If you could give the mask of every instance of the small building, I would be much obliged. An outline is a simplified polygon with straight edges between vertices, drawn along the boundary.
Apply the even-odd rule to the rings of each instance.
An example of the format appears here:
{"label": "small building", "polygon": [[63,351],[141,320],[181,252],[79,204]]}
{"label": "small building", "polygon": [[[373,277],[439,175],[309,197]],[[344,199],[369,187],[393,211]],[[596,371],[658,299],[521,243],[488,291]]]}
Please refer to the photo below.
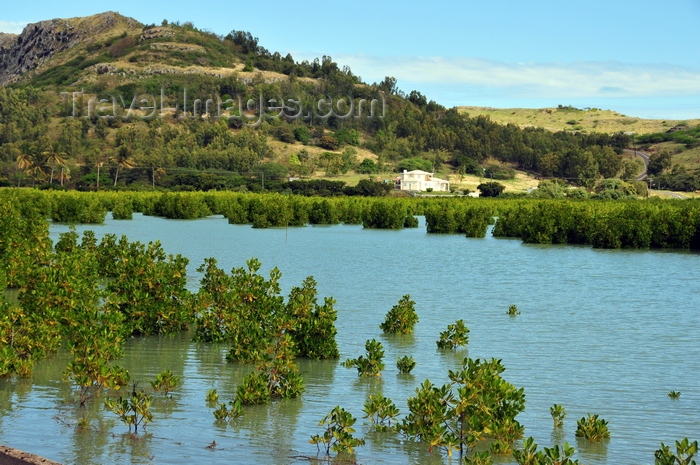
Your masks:
{"label": "small building", "polygon": [[414,170],[410,171],[404,170],[397,179],[397,186],[400,190],[417,192],[426,191],[431,188],[434,191],[439,191],[450,192],[450,183],[446,180],[434,177],[434,173],[432,173],[420,170]]}

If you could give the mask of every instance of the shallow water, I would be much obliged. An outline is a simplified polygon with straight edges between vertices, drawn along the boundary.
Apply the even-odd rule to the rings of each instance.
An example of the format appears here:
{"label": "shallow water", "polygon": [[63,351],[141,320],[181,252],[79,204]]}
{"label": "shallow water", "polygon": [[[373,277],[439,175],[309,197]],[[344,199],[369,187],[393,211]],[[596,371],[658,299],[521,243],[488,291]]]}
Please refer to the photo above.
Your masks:
{"label": "shallow water", "polygon": [[[301,398],[245,409],[244,417],[227,426],[217,425],[204,394],[215,387],[222,401],[231,400],[236,385],[252,367],[225,363],[226,347],[192,343],[186,333],[175,337],[133,339],[127,344],[125,357],[120,362],[144,388],[163,369],[172,369],[183,381],[170,400],[156,396],[153,406],[154,420],[138,437],[126,434],[127,428],[97,404],[80,412],[69,389],[61,379],[67,358],[62,353],[40,364],[31,380],[0,381],[0,442],[67,464],[307,463],[317,447],[308,443],[310,435],[322,432],[316,423],[337,404],[357,416],[357,435],[367,439],[367,446],[356,449],[358,462],[367,464],[458,463],[398,436],[368,432],[361,409],[368,394],[382,391],[406,414],[406,399],[426,377],[438,385],[447,381],[447,370],[458,368],[462,357],[503,358],[506,379],[526,391],[527,408],[518,419],[541,447],[568,440],[583,464],[650,464],[660,443],[682,438],[700,439],[700,357],[698,308],[700,303],[700,255],[675,252],[593,250],[585,247],[524,245],[518,240],[468,239],[458,235],[427,235],[424,228],[395,231],[366,230],[357,226],[311,227],[261,230],[227,224],[220,216],[188,222],[135,215],[132,221],[107,220],[103,226],[78,226],[78,232],[92,228],[99,237],[106,233],[125,234],[134,241],[160,240],[168,253],[180,253],[190,258],[188,284],[196,290],[200,276],[194,271],[206,257],[215,256],[224,269],[243,266],[250,257],[261,259],[265,272],[275,266],[282,270],[284,294],[310,274],[316,278],[319,295],[336,298],[338,339],[342,360],[362,354],[365,340],[375,337],[385,345],[387,367],[379,379],[359,379],[355,370],[341,367],[338,361],[299,362],[307,390]],[[415,301],[420,320],[412,337],[385,337],[378,328],[387,311],[407,292]],[[611,440],[594,446],[575,439],[576,420],[590,412],[609,420]],[[462,317],[471,330],[468,349],[446,354],[436,350],[435,341],[440,330]],[[553,431],[549,408],[554,403],[563,404],[568,412],[562,432]],[[411,376],[399,376],[394,362],[402,355],[412,355],[418,363]],[[77,418],[87,415],[91,420],[89,431],[76,431]],[[69,229],[64,225],[51,225],[52,238]],[[514,303],[523,314],[510,318],[505,312]],[[679,400],[668,399],[670,389],[683,392]]]}

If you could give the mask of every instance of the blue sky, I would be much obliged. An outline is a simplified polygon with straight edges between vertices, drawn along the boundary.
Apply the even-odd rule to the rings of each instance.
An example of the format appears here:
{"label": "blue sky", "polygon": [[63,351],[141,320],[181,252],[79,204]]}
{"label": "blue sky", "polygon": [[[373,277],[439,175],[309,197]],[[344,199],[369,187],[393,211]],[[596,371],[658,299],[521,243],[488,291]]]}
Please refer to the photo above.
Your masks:
{"label": "blue sky", "polygon": [[83,16],[111,10],[149,24],[163,21],[191,21],[199,28],[224,35],[234,29],[251,31],[268,50],[291,54],[298,60],[329,55],[342,66],[347,65],[366,82],[378,82],[388,75],[397,77],[399,89],[408,92],[415,89],[445,106],[472,105],[499,107],[538,107],[566,105],[612,109],[631,116],[671,119],[700,118],[700,0],[636,1],[620,0],[567,2],[544,0],[521,2],[503,0],[410,2],[392,0],[340,2],[316,1],[217,2],[209,0],[190,2],[135,1],[105,2],[83,1],[61,2],[37,0],[32,2],[8,2],[0,14],[0,31],[19,32],[26,23],[47,19]]}

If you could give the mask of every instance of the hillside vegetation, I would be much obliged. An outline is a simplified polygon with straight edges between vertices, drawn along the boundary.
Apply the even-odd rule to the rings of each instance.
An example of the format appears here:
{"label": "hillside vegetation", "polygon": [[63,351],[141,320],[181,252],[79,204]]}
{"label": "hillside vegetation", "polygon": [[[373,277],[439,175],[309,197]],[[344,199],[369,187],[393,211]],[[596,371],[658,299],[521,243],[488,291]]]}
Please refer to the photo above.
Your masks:
{"label": "hillside vegetation", "polygon": [[[509,186],[532,186],[536,177],[559,178],[591,190],[605,178],[634,179],[643,169],[639,161],[622,152],[633,142],[631,136],[622,132],[586,132],[577,129],[556,131],[501,123],[485,115],[468,115],[456,108],[448,109],[414,90],[407,93],[399,89],[395,78],[387,77],[380,83],[364,83],[346,67],[341,68],[330,57],[298,62],[291,56],[269,51],[249,32],[234,30],[222,37],[186,23],[142,24],[113,12],[85,18],[46,21],[27,26],[20,36],[2,38],[0,74],[7,86],[0,88],[0,183],[7,185],[49,185],[85,189],[113,187],[201,189],[268,188],[271,182],[290,176],[303,177],[354,175],[393,177],[389,172],[405,169],[422,169],[461,182],[484,178],[504,181]],[[527,182],[517,181],[516,170],[530,173],[519,177]],[[693,186],[698,177],[690,172]]]}

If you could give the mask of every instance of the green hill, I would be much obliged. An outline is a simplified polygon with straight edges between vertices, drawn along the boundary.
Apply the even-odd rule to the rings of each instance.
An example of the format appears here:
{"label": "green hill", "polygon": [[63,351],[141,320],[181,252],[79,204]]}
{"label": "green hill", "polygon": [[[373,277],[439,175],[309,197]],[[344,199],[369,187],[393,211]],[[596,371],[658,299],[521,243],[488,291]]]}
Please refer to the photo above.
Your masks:
{"label": "green hill", "polygon": [[[529,117],[530,123],[507,121],[461,109],[448,109],[417,91],[401,92],[392,76],[370,85],[328,57],[300,62],[264,48],[251,33],[234,29],[224,37],[199,29],[190,23],[144,24],[111,12],[84,18],[55,19],[28,25],[20,35],[0,35],[0,184],[57,184],[82,189],[114,187],[214,189],[231,188],[259,189],[264,178],[266,190],[289,175],[297,177],[340,177],[354,183],[366,176],[394,177],[389,173],[404,169],[425,169],[472,190],[483,177],[505,182],[511,190],[524,190],[537,184],[537,177],[557,177],[590,189],[603,178],[620,177],[633,180],[643,167],[624,151],[633,141],[628,131],[612,131],[599,112],[562,108],[537,113],[562,119],[565,130]],[[636,120],[617,115],[625,129],[636,129]]]}

